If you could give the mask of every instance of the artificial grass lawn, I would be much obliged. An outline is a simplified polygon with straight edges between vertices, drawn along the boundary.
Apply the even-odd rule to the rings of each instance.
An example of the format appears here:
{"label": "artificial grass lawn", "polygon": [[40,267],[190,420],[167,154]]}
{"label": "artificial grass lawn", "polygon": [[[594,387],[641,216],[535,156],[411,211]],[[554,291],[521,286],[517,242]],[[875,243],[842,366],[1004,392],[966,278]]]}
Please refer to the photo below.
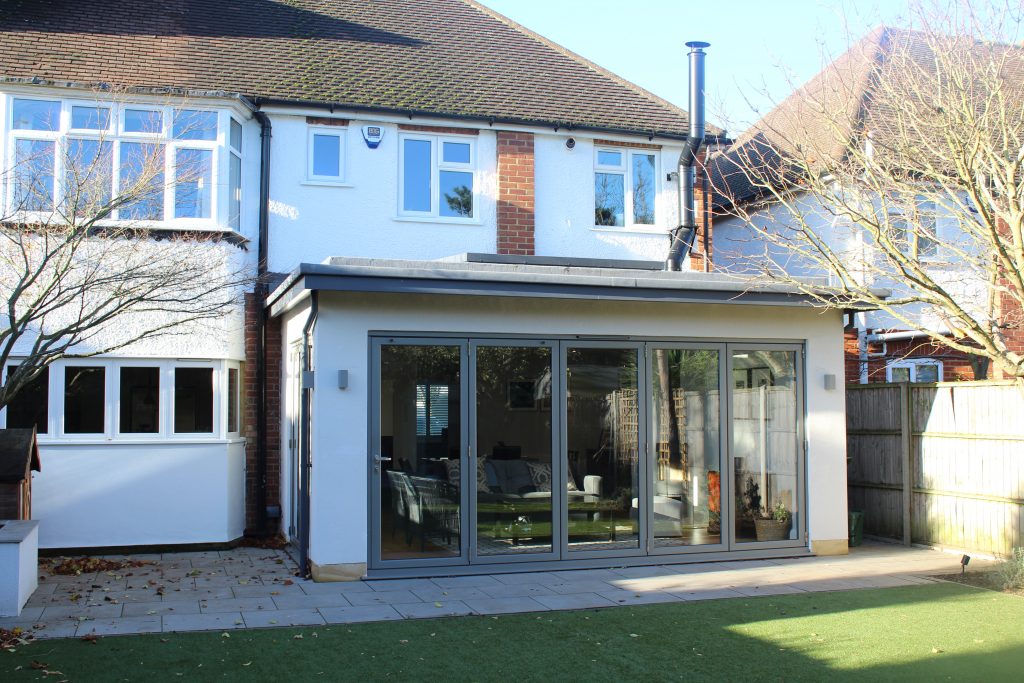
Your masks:
{"label": "artificial grass lawn", "polygon": [[151,635],[101,638],[96,644],[74,640],[38,641],[11,654],[0,653],[0,681],[62,680],[30,666],[34,660],[72,681],[232,680],[427,680],[520,681],[535,680],[846,680],[1019,680],[1024,670],[1024,598],[959,585],[940,584],[909,587],[639,606],[580,611],[245,631]]}

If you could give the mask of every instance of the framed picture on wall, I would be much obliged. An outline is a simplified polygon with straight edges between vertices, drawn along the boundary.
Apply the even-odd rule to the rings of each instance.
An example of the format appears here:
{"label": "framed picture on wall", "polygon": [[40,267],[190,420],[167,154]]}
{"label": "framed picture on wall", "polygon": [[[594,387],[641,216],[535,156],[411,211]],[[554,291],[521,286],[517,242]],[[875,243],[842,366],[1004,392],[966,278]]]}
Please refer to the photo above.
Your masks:
{"label": "framed picture on wall", "polygon": [[508,384],[508,390],[507,407],[511,410],[537,410],[537,403],[535,395],[535,380],[510,380]]}

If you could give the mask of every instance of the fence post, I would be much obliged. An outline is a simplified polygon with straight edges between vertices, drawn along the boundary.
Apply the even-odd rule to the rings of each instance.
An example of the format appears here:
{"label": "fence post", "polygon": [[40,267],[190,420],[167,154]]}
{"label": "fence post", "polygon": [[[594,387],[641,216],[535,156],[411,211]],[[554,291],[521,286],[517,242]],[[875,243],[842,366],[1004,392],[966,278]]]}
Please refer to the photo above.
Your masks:
{"label": "fence post", "polygon": [[909,382],[901,382],[900,387],[901,437],[903,512],[903,545],[910,545],[912,536],[913,476],[912,469],[912,427],[911,386]]}

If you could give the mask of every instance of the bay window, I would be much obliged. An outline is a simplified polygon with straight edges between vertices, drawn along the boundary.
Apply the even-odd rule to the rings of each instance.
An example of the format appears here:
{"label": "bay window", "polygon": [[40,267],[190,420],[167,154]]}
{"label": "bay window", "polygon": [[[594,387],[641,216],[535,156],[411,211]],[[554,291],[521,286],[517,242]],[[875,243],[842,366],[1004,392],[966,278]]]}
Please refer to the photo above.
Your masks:
{"label": "bay window", "polygon": [[[22,388],[5,408],[0,410],[0,427],[19,428],[36,427],[39,434],[53,440],[155,441],[236,438],[241,428],[240,363],[226,360],[206,361],[155,359],[96,359],[57,361]],[[6,365],[5,374],[9,378],[19,363],[15,361]],[[51,407],[55,430],[50,429]]]}
{"label": "bay window", "polygon": [[242,161],[242,124],[227,115],[205,109],[134,104],[122,105],[14,97],[10,98],[9,155],[7,162],[13,170],[7,200],[12,212],[49,214],[59,210],[65,216],[89,216],[102,220],[150,222],[184,222],[189,227],[211,227],[220,221],[235,229],[240,228]]}
{"label": "bay window", "polygon": [[614,227],[637,226],[656,226],[657,157],[654,151],[639,151],[616,148],[599,148],[595,149],[595,226]]}
{"label": "bay window", "polygon": [[400,138],[400,214],[406,216],[436,217],[446,219],[470,219],[474,218],[475,194],[475,171],[476,167],[475,140],[469,138],[403,134]]}

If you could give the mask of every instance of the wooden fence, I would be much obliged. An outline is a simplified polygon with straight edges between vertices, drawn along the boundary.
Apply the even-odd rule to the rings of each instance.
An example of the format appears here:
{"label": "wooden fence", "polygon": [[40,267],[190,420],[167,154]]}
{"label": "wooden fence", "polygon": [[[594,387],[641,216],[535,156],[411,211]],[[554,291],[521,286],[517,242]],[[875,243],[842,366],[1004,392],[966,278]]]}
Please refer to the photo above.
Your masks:
{"label": "wooden fence", "polygon": [[1004,555],[1024,544],[1024,398],[1011,382],[964,382],[960,383],[847,385],[848,480],[850,509],[865,512],[865,534],[901,539],[905,543],[920,543]]}

